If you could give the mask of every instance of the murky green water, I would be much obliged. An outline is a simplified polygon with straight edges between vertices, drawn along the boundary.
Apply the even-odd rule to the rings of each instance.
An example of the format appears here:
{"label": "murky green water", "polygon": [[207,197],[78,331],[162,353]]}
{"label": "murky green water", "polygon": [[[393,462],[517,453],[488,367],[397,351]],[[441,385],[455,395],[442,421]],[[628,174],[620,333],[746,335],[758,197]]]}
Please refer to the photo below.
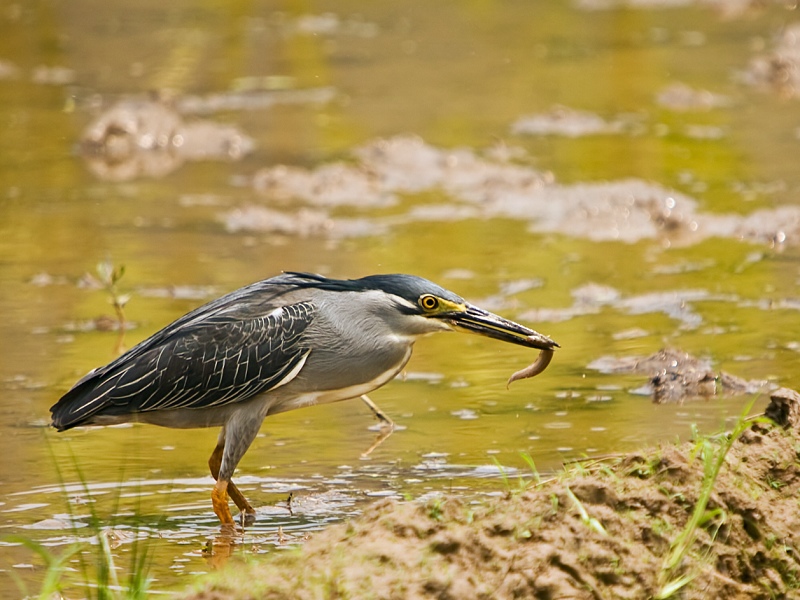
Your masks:
{"label": "murky green water", "polygon": [[[724,237],[677,240],[667,232],[627,242],[583,234],[569,227],[539,228],[540,215],[503,208],[488,213],[467,182],[422,184],[414,167],[387,205],[365,205],[360,194],[326,206],[277,200],[249,185],[257,170],[283,164],[313,170],[332,163],[358,164],[353,149],[400,134],[416,134],[439,153],[461,146],[491,166],[510,164],[582,196],[577,185],[636,178],[688,195],[707,220],[800,203],[800,100],[740,82],[753,59],[768,54],[783,27],[800,19],[791,5],[727,16],[708,8],[586,10],[567,2],[406,2],[402,3],[86,2],[5,4],[0,11],[0,435],[0,534],[20,534],[62,553],[76,537],[91,543],[91,528],[80,527],[92,511],[114,530],[115,556],[123,565],[137,533],[154,549],[153,590],[178,589],[211,567],[202,549],[217,530],[209,499],[211,480],[205,465],[217,431],[172,431],[144,426],[55,432],[47,428],[48,408],[82,373],[113,358],[117,334],[93,327],[97,317],[113,314],[106,293],[80,284],[107,257],[128,269],[120,286],[130,294],[126,343],[130,346],[207,299],[282,270],[306,270],[347,278],[378,272],[415,272],[553,337],[563,346],[545,375],[505,388],[506,377],[535,358],[528,351],[466,336],[443,335],[419,342],[405,380],[393,382],[371,396],[402,427],[366,460],[359,456],[374,440],[372,416],[358,401],[273,416],[241,464],[239,480],[261,516],[238,550],[258,554],[300,539],[310,530],[351,515],[373,497],[503,491],[494,461],[526,472],[525,453],[544,471],[555,469],[567,458],[622,452],[640,445],[689,436],[691,425],[714,432],[740,412],[744,397],[657,406],[630,391],[643,385],[642,376],[604,374],[587,367],[599,357],[645,355],[669,345],[712,360],[716,369],[797,388],[800,255],[790,222],[785,243],[740,240],[730,228]],[[172,172],[107,179],[77,150],[83,130],[117,100],[166,88],[186,123],[202,119],[236,127],[254,140],[254,150],[239,160],[176,160]],[[512,134],[512,125],[522,117],[549,112],[555,104],[593,113],[620,130],[585,136]],[[18,595],[11,573],[39,589],[43,562],[22,546],[0,541],[0,597]],[[676,81],[725,98],[706,109],[678,110],[657,101],[659,93]],[[230,227],[235,210],[271,207],[290,220],[282,230]],[[614,288],[617,300],[577,311],[576,292],[591,282]],[[673,300],[646,301],[652,292],[664,293]],[[490,197],[499,180],[481,183]]]}

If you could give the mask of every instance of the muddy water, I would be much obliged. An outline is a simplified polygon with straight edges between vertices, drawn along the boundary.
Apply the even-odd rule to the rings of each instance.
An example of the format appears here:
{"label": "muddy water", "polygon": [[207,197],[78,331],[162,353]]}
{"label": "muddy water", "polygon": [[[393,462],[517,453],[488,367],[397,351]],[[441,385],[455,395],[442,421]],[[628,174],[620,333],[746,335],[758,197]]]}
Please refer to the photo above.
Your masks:
{"label": "muddy water", "polygon": [[[723,427],[747,402],[743,396],[658,405],[639,392],[644,377],[589,368],[598,358],[644,356],[670,345],[710,361],[714,369],[797,388],[800,254],[800,106],[789,66],[797,56],[787,29],[800,18],[791,5],[749,10],[746,2],[704,3],[669,9],[622,2],[540,3],[404,3],[402,8],[338,4],[108,3],[86,1],[36,6],[12,4],[0,14],[0,412],[1,451],[0,531],[38,541],[60,555],[76,540],[97,543],[88,516],[97,515],[122,566],[143,538],[153,553],[154,590],[177,589],[214,565],[205,550],[216,531],[205,465],[216,431],[171,431],[142,426],[56,432],[47,429],[47,409],[82,373],[113,358],[117,339],[107,294],[85,275],[107,258],[126,267],[120,291],[128,295],[126,345],[132,345],[207,299],[287,268],[347,277],[377,272],[409,272],[429,277],[484,307],[528,324],[562,344],[546,374],[505,387],[508,376],[534,359],[529,351],[467,336],[444,335],[420,341],[406,375],[371,396],[402,428],[364,459],[376,435],[373,418],[359,401],[271,417],[240,467],[240,484],[259,509],[259,521],[240,541],[239,554],[267,552],[296,542],[325,523],[350,516],[373,497],[499,493],[529,469],[524,454],[544,473],[569,459],[616,452]],[[39,590],[43,561],[15,540],[0,541],[0,567]],[[19,590],[8,573],[0,579],[0,596],[14,596]],[[69,581],[83,582],[77,557]]]}

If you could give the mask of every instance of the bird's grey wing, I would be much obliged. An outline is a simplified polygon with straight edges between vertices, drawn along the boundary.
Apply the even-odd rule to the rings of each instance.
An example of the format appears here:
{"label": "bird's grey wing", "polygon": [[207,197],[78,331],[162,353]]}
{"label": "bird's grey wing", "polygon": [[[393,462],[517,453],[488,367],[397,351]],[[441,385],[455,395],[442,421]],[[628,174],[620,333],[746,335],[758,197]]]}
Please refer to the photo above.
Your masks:
{"label": "bird's grey wing", "polygon": [[130,349],[106,365],[93,369],[74,384],[74,389],[86,382],[115,371],[153,349],[169,343],[174,337],[182,335],[189,330],[205,323],[210,323],[216,319],[232,321],[254,319],[266,314],[287,303],[281,299],[283,295],[293,290],[296,286],[292,284],[292,279],[283,275],[261,281],[238,289],[203,305],[189,312]]}
{"label": "bird's grey wing", "polygon": [[159,343],[123,362],[117,362],[112,369],[100,370],[69,391],[52,409],[54,425],[61,430],[78,425],[97,414],[116,415],[157,410],[209,408],[242,401],[285,383],[299,371],[309,351],[303,344],[303,334],[313,318],[313,305],[306,301],[277,308],[265,315],[256,316],[238,311],[235,306],[194,322],[189,322]]}

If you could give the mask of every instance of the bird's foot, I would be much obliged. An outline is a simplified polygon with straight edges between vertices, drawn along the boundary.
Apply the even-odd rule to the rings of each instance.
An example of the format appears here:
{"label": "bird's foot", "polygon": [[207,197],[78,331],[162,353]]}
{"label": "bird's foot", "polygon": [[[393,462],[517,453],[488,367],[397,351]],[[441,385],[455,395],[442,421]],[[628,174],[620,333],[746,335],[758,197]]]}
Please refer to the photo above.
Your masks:
{"label": "bird's foot", "polygon": [[212,503],[214,511],[223,526],[234,526],[234,521],[228,505],[228,501],[227,486],[228,482],[224,480],[218,480],[212,490]]}
{"label": "bird's foot", "polygon": [[388,427],[393,430],[394,426],[394,421],[381,409],[365,394],[360,397],[360,398],[372,412],[374,416],[378,419],[380,428]]}
{"label": "bird's foot", "polygon": [[238,518],[240,524],[243,528],[245,527],[252,526],[256,521],[256,511],[251,507],[246,508],[248,509],[243,510],[239,513]]}

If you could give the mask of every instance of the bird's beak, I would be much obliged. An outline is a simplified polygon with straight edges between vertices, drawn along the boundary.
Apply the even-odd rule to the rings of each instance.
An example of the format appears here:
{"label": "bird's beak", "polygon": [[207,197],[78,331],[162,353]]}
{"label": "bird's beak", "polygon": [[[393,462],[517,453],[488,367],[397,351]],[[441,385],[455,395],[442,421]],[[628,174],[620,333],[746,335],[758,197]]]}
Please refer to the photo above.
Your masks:
{"label": "bird's beak", "polygon": [[503,341],[531,348],[543,350],[551,350],[560,346],[555,341],[529,328],[467,303],[464,311],[454,311],[441,315],[443,319],[456,329],[464,330]]}

